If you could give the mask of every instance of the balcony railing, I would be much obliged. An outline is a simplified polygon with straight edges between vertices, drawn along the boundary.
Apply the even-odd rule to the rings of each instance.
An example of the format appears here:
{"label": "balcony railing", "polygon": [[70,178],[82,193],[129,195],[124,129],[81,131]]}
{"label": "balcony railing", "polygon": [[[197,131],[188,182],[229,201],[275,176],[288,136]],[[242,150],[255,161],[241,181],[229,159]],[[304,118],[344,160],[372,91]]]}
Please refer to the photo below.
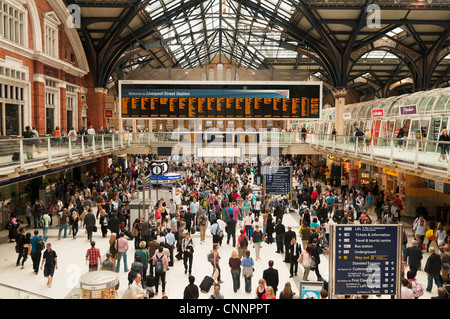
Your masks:
{"label": "balcony railing", "polygon": [[[391,164],[398,163],[409,165],[415,169],[419,168],[436,169],[450,177],[450,163],[444,160],[438,161],[441,145],[446,145],[450,150],[450,142],[443,142],[430,140],[398,139],[373,137],[337,136],[317,134],[308,134],[304,136],[298,132],[149,132],[128,133],[55,137],[4,139],[0,140],[0,176],[3,167],[27,168],[34,163],[42,164],[42,162],[55,163],[69,159],[74,159],[88,155],[94,155],[103,156],[119,150],[125,152],[127,148],[158,146],[175,147],[207,147],[222,146],[238,148],[250,144],[259,148],[258,153],[262,155],[268,148],[304,146],[333,153],[337,153],[365,157],[371,159],[379,159]],[[216,136],[215,140],[211,141],[212,134]],[[245,151],[240,153],[245,155]]]}

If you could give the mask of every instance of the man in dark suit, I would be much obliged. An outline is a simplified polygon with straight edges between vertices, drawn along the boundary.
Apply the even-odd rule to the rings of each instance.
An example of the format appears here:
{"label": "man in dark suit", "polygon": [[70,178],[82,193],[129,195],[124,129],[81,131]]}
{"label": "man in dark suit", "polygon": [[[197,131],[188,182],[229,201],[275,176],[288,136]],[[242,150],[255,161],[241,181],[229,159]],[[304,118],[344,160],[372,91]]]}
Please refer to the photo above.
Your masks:
{"label": "man in dark suit", "polygon": [[415,277],[420,267],[422,258],[423,258],[423,254],[421,248],[418,247],[418,241],[414,240],[412,243],[412,246],[408,247],[406,250],[406,254],[405,258],[407,258],[409,267],[411,272],[414,273],[414,277]]}
{"label": "man in dark suit", "polygon": [[88,209],[88,212],[85,217],[84,224],[86,228],[88,237],[88,240],[92,241],[92,234],[94,230],[96,223],[96,218],[92,211],[90,207]]}
{"label": "man in dark suit", "polygon": [[291,226],[288,226],[288,231],[285,232],[284,241],[285,249],[286,255],[285,253],[285,258],[284,262],[290,262],[289,255],[289,246],[290,248],[292,238],[296,238],[296,235]]}
{"label": "man in dark suit", "polygon": [[113,232],[117,234],[117,239],[119,236],[119,231],[120,233],[119,227],[120,221],[118,217],[117,218],[117,213],[112,213],[112,217],[110,219],[108,223],[108,228],[109,228],[111,232]]}
{"label": "man in dark suit", "polygon": [[315,237],[311,245],[312,247],[312,257],[314,257],[315,261],[315,265],[314,270],[316,274],[317,278],[318,281],[322,281],[323,279],[321,276],[319,269],[320,259],[320,255],[319,250],[317,237],[316,239]]}
{"label": "man in dark suit", "polygon": [[273,268],[274,263],[273,260],[269,260],[269,268],[263,271],[263,278],[266,282],[267,286],[271,286],[274,291],[275,296],[277,292],[277,287],[279,283],[279,277],[278,270]]}
{"label": "man in dark suit", "polygon": [[296,242],[296,238],[294,236],[291,240],[291,243],[289,249],[290,269],[290,277],[291,279],[294,275],[297,276],[298,266],[298,259],[301,253],[301,248],[300,244]]}

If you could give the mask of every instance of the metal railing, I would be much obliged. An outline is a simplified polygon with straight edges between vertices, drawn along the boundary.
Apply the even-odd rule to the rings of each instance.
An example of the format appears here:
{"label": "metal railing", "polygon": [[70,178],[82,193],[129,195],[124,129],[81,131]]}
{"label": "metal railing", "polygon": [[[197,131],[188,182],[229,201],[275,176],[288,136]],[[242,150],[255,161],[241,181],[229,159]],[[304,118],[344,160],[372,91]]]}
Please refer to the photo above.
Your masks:
{"label": "metal railing", "polygon": [[51,299],[51,298],[38,294],[21,289],[14,287],[9,286],[4,284],[0,284],[0,299]]}
{"label": "metal railing", "polygon": [[[336,136],[321,134],[311,134],[303,135],[299,132],[207,132],[145,132],[55,137],[4,139],[0,140],[0,167],[19,167],[24,168],[35,162],[43,162],[54,163],[68,159],[72,159],[91,154],[97,154],[101,156],[120,150],[126,151],[127,148],[147,146],[188,147],[206,147],[221,146],[241,148],[247,144],[251,144],[259,148],[259,154],[269,148],[297,146],[301,145],[333,152],[386,160],[390,163],[398,162],[411,165],[415,168],[421,167],[438,169],[450,176],[450,164],[445,161],[438,161],[441,146],[446,145],[450,150],[450,142],[443,142],[431,140],[402,139],[374,137]],[[217,139],[210,141],[213,134]]]}

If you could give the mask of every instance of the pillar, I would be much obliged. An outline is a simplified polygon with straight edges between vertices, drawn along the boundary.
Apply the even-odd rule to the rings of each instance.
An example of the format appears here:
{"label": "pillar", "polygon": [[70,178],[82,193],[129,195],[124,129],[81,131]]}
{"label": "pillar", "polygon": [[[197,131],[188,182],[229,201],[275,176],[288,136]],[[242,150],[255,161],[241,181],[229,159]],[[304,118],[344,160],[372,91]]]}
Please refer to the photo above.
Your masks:
{"label": "pillar", "polygon": [[59,119],[61,133],[62,132],[67,133],[69,129],[68,127],[67,129],[67,113],[66,102],[67,104],[66,97],[66,84],[62,82],[59,84],[60,94],[60,121]]}
{"label": "pillar", "polygon": [[104,111],[106,108],[106,100],[107,90],[103,88],[89,88],[86,97],[87,107],[88,105],[87,116],[89,121],[96,131],[101,127],[105,128],[107,124],[106,119],[104,115]]}
{"label": "pillar", "polygon": [[343,118],[343,113],[345,112],[346,96],[348,92],[348,88],[343,87],[339,87],[332,90],[333,96],[335,100],[335,127],[338,135],[344,135],[345,133],[345,126]]}
{"label": "pillar", "polygon": [[45,80],[42,74],[33,74],[33,80],[31,92],[32,96],[31,98],[33,107],[31,111],[32,113],[32,126],[35,126],[40,135],[45,134],[46,132],[46,126],[45,119],[46,121],[45,102]]}

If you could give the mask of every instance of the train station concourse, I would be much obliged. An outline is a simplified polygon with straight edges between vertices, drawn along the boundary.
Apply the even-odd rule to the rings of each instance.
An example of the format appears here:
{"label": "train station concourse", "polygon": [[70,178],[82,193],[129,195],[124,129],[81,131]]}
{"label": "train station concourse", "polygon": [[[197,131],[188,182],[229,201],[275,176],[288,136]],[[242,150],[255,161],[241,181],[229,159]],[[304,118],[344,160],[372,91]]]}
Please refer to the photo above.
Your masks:
{"label": "train station concourse", "polygon": [[[0,299],[62,299],[69,300],[102,299],[145,300],[224,299],[238,302],[221,308],[221,315],[274,314],[277,310],[257,307],[263,299],[380,299],[394,303],[398,299],[448,299],[450,295],[450,153],[450,0],[441,0],[105,0],[0,0],[0,255]],[[194,314],[209,307],[192,309],[179,303],[169,311]]]}

